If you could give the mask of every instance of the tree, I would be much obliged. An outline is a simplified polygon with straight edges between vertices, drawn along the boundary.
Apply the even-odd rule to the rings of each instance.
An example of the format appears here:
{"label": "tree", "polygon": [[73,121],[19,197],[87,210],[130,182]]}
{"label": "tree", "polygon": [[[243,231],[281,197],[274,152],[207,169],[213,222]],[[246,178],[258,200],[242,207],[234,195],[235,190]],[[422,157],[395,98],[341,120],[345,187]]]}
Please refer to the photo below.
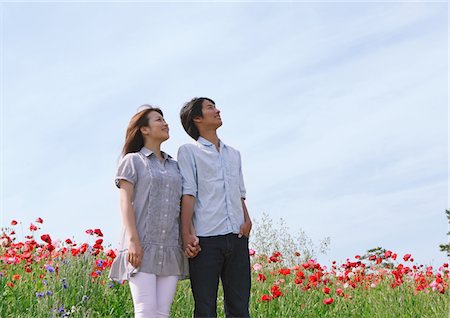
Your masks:
{"label": "tree", "polygon": [[[446,243],[448,244],[442,244],[440,245],[440,249],[442,252],[446,252],[448,257],[450,257],[450,243]],[[447,219],[449,220],[449,225],[450,223],[450,210],[446,210]],[[450,235],[450,231],[446,234],[449,235]]]}

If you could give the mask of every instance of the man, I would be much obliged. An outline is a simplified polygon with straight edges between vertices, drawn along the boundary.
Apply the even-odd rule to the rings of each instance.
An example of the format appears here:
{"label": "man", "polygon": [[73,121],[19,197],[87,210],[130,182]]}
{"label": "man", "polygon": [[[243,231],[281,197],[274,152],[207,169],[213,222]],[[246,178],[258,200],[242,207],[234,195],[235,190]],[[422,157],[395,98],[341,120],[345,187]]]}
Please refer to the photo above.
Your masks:
{"label": "man", "polygon": [[178,162],[183,181],[183,193],[181,207],[181,229],[185,254],[189,257],[189,267],[191,286],[195,303],[194,317],[217,317],[217,294],[219,279],[221,279],[224,292],[224,306],[226,317],[249,317],[250,275],[250,263],[248,249],[248,239],[252,225],[245,203],[245,190],[241,165],[240,153],[220,140],[217,135],[217,130],[222,124],[220,110],[216,108],[214,101],[205,97],[192,99],[183,106],[180,113],[181,121],[185,131],[197,142],[181,146],[178,152]]}

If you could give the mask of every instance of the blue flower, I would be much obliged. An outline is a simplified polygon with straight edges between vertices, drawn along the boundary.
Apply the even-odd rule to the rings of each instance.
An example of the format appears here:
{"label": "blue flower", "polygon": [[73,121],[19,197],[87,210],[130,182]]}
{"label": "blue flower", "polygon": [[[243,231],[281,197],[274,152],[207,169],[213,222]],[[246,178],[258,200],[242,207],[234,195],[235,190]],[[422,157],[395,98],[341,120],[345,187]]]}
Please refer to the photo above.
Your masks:
{"label": "blue flower", "polygon": [[49,290],[47,290],[46,294],[49,296],[51,296],[53,293]]}
{"label": "blue flower", "polygon": [[50,265],[46,264],[45,267],[45,268],[48,272],[52,273],[56,270]]}
{"label": "blue flower", "polygon": [[41,298],[45,296],[45,294],[44,293],[36,292],[36,298]]}

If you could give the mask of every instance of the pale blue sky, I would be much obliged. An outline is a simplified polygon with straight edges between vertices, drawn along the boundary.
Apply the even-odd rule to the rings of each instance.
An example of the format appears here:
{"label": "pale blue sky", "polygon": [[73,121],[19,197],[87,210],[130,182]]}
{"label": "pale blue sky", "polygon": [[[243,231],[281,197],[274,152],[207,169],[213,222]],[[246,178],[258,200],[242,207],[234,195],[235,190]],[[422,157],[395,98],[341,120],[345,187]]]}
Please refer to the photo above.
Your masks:
{"label": "pale blue sky", "polygon": [[447,224],[444,211],[448,206],[448,9],[447,3],[196,3],[36,3],[2,3],[2,163],[1,226],[7,226],[12,218],[23,221],[27,227],[38,215],[44,219],[44,231],[62,239],[71,236],[84,241],[86,228],[102,228],[107,240],[115,244],[119,238],[120,222],[118,195],[113,180],[128,121],[142,103],[150,103],[161,107],[171,128],[171,139],[162,147],[175,157],[178,146],[191,141],[180,126],[178,112],[183,103],[194,96],[210,96],[221,110],[224,124],[218,132],[223,141],[239,149],[242,153],[250,214],[256,219],[266,212],[274,219],[284,218],[295,233],[300,227],[315,241],[326,236],[331,237],[331,249],[326,259],[341,261],[379,245],[400,253],[412,253],[420,263],[441,262],[446,259],[437,246],[447,241]]}

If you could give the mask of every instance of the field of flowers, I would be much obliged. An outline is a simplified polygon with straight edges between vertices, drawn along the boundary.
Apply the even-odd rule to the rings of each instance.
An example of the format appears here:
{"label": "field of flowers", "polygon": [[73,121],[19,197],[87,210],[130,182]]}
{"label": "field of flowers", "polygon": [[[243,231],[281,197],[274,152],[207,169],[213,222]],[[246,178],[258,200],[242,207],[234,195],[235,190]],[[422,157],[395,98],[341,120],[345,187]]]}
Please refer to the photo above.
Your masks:
{"label": "field of flowers", "polygon": [[[295,256],[299,262],[288,266],[280,252],[275,251],[270,255],[263,255],[250,248],[252,263],[252,292],[250,308],[252,317],[436,317],[449,317],[449,290],[450,276],[447,262],[436,268],[416,264],[411,254],[400,255],[388,250],[381,254],[373,254],[366,260],[357,255],[341,263],[334,262],[327,267],[312,260],[304,260],[298,251]],[[0,238],[0,317],[133,317],[133,308],[128,286],[109,281],[107,276],[116,251],[103,247],[103,232],[99,229],[86,229],[87,242],[77,243],[69,239],[62,241],[53,241],[50,234],[42,232],[43,219],[39,218],[25,228],[29,235],[19,242],[15,233],[19,225],[22,229],[24,224],[13,220],[9,229],[3,229]],[[170,317],[191,317],[193,310],[193,302],[188,280],[179,282]],[[224,317],[222,308],[223,298],[220,291],[218,316]]]}

